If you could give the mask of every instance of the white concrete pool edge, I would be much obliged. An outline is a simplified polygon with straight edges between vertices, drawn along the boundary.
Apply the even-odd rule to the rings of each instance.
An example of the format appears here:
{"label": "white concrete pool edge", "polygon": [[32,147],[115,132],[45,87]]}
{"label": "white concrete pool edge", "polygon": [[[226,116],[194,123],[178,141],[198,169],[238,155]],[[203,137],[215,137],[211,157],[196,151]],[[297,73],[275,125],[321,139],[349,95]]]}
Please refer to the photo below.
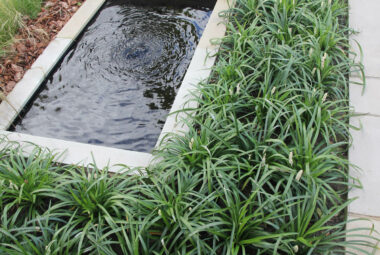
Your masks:
{"label": "white concrete pool edge", "polygon": [[224,20],[219,16],[220,12],[229,8],[228,0],[217,0],[217,1],[211,16],[199,42],[181,85],[178,91],[169,114],[166,120],[163,128],[155,147],[157,148],[162,142],[165,136],[170,133],[182,133],[188,130],[187,126],[181,121],[187,117],[187,112],[179,112],[184,109],[193,109],[198,107],[197,101],[190,100],[192,93],[196,88],[196,85],[200,82],[208,79],[211,73],[211,69],[215,63],[216,57],[215,55],[218,51],[220,46],[211,44],[211,39],[215,39],[224,37],[227,28],[223,22]]}
{"label": "white concrete pool edge", "polygon": [[[86,166],[95,162],[98,168],[110,167],[109,171],[116,172],[121,168],[115,165],[124,165],[130,167],[138,167],[145,168],[149,166],[153,158],[152,154],[81,143],[6,131],[17,117],[20,111],[24,108],[45,79],[77,37],[96,14],[106,0],[87,0],[63,28],[26,73],[21,81],[17,83],[14,89],[0,105],[0,135],[6,136],[9,140],[18,142],[23,145],[32,143],[58,153],[65,153],[56,161],[60,163],[82,165]],[[178,125],[179,121],[185,117],[185,113],[174,113],[186,107],[198,107],[195,102],[186,104],[190,98],[191,93],[197,83],[208,78],[216,58],[212,53],[218,52],[219,46],[211,44],[210,38],[223,38],[226,30],[224,19],[219,16],[220,12],[229,8],[228,0],[217,0],[216,4],[196,49],[190,64],[174,102],[157,143],[158,145],[167,133],[186,131],[186,127]]]}
{"label": "white concrete pool edge", "polygon": [[[49,138],[25,134],[6,131],[2,131],[10,141],[19,142],[24,145],[29,144],[35,144],[48,149],[55,153],[62,153],[62,156],[58,158],[59,163],[80,165],[83,166],[87,166],[94,164],[99,168],[109,167],[109,171],[116,172],[121,169],[125,165],[132,168],[139,167],[144,167],[146,163],[152,161],[152,155],[148,153],[136,152],[101,146],[63,140],[59,139]],[[31,152],[32,147],[25,147],[25,155]]]}

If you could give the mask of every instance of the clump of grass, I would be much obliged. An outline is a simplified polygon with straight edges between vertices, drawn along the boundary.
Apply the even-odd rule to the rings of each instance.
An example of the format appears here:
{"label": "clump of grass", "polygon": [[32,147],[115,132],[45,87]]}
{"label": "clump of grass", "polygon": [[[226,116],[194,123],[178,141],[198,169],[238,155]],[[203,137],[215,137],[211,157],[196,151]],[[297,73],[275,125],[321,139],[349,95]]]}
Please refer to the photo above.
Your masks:
{"label": "clump of grass", "polygon": [[22,19],[23,15],[26,15],[32,18],[35,18],[39,12],[42,4],[42,0],[0,0],[0,57],[5,55],[8,51],[8,48],[13,41],[14,36],[20,27],[24,25]]}
{"label": "clump of grass", "polygon": [[22,22],[21,18],[21,14],[16,11],[10,3],[10,5],[4,1],[0,1],[0,25],[1,23],[0,30],[0,56],[4,55],[6,51],[6,48],[9,46],[13,39],[13,37],[17,31],[17,29],[21,26]]}
{"label": "clump of grass", "polygon": [[43,213],[48,207],[48,203],[45,201],[48,197],[43,190],[49,188],[53,188],[55,184],[54,176],[58,173],[55,172],[56,168],[53,162],[54,155],[31,144],[30,157],[26,158],[26,150],[30,148],[21,147],[16,143],[10,143],[0,152],[0,180],[3,186],[1,196],[0,208],[13,214],[13,217],[19,217],[24,220],[30,220]]}
{"label": "clump of grass", "polygon": [[[13,0],[11,1],[14,8],[23,15],[26,15],[33,19],[36,18],[41,9],[41,6],[43,2],[42,0]],[[4,1],[8,1],[8,5],[9,4],[9,0],[2,0]]]}

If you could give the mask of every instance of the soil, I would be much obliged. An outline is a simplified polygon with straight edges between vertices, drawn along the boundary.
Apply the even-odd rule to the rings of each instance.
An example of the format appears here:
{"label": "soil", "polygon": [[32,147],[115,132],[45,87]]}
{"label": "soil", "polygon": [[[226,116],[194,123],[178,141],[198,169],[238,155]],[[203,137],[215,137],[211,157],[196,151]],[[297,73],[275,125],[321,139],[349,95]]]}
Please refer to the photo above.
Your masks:
{"label": "soil", "polygon": [[17,33],[13,44],[10,48],[10,52],[7,56],[0,58],[0,92],[6,95],[10,93],[15,86],[23,77],[25,73],[47,46],[73,15],[84,1],[85,0],[50,0],[45,2],[41,11],[34,20],[26,16],[23,20],[24,25]]}

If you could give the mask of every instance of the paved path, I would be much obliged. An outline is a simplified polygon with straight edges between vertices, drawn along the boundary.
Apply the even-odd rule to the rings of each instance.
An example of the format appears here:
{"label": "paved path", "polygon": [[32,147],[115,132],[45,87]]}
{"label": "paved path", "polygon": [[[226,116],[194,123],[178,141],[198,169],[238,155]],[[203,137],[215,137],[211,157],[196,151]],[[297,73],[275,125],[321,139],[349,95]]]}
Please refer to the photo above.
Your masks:
{"label": "paved path", "polygon": [[[351,103],[356,113],[364,113],[367,115],[351,118],[350,123],[356,126],[362,126],[362,129],[358,131],[352,130],[353,144],[349,152],[349,158],[351,162],[361,168],[361,172],[356,171],[352,166],[350,170],[352,176],[359,177],[364,189],[354,189],[349,193],[349,197],[360,197],[349,206],[349,217],[353,219],[363,217],[369,219],[368,223],[355,223],[349,224],[348,228],[359,227],[369,227],[374,226],[376,230],[380,232],[380,0],[349,0],[350,6],[350,27],[360,33],[350,38],[351,44],[355,52],[360,53],[355,41],[359,42],[362,48],[363,54],[363,63],[365,67],[366,81],[366,88],[363,94],[362,86],[351,84],[350,89],[350,97]],[[356,81],[360,80],[359,74],[353,74],[349,80]],[[380,254],[379,250],[373,254]],[[370,231],[363,231],[367,234]]]}

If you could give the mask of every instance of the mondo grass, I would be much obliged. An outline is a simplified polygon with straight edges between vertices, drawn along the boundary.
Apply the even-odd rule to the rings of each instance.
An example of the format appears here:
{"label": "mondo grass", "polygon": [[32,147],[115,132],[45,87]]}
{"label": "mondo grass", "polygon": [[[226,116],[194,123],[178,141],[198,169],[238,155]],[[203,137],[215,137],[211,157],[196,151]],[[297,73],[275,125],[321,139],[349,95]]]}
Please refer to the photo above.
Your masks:
{"label": "mondo grass", "polygon": [[[347,7],[345,1],[315,0],[237,0],[235,7],[224,13],[229,22],[227,34],[221,43],[221,49],[211,79],[198,85],[197,109],[186,109],[188,132],[181,135],[170,134],[155,155],[160,159],[142,175],[132,175],[132,169],[125,168],[125,173],[110,175],[107,170],[91,165],[86,168],[53,164],[55,155],[36,147],[28,150],[33,152],[28,159],[23,157],[26,148],[3,140],[0,161],[1,210],[0,253],[11,254],[224,254],[230,255],[247,254],[269,255],[284,254],[373,254],[367,248],[376,249],[377,238],[361,234],[360,230],[373,231],[369,229],[346,229],[348,205],[352,202],[346,195],[353,186],[349,181],[347,152],[351,141],[349,119],[351,113],[348,100],[349,70],[362,70],[362,66],[349,58]],[[25,184],[28,175],[33,181]]]}

